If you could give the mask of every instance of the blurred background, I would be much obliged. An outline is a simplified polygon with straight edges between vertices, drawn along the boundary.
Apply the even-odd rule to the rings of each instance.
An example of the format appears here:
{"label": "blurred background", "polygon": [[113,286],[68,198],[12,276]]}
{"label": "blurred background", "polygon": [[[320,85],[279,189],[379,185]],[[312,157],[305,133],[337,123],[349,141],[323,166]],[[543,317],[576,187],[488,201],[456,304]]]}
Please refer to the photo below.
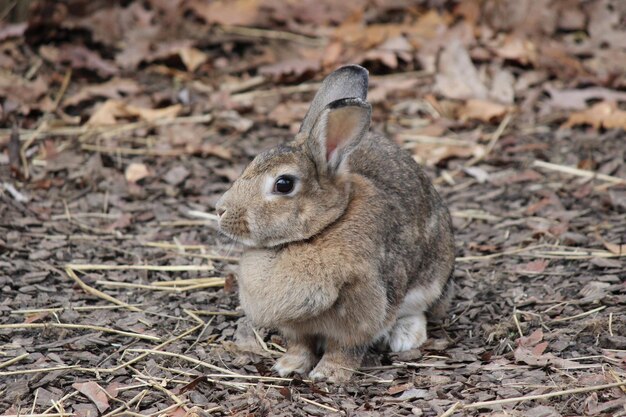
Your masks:
{"label": "blurred background", "polygon": [[[303,403],[311,414],[330,411],[296,399],[299,395],[337,410],[371,411],[372,404],[393,414],[439,415],[460,399],[465,403],[523,395],[545,386],[561,389],[624,380],[626,290],[624,286],[626,241],[626,0],[349,0],[140,0],[4,0],[0,2],[0,314],[0,321],[13,327],[0,329],[0,408],[15,416],[24,407],[39,412],[77,390],[63,405],[77,415],[96,415],[109,407],[88,401],[93,385],[77,387],[71,384],[94,382],[93,368],[110,368],[138,355],[123,336],[87,330],[37,332],[33,325],[59,322],[91,324],[166,338],[190,327],[200,315],[203,331],[175,340],[165,349],[248,374],[266,374],[283,341],[276,335],[239,330],[235,266],[242,248],[217,234],[213,205],[251,159],[262,150],[293,137],[323,76],[344,63],[363,64],[371,73],[369,100],[373,106],[373,128],[391,137],[423,164],[451,209],[457,236],[459,290],[446,326],[433,330],[427,347],[402,357],[372,356],[373,373],[396,388],[366,382],[357,396],[320,396],[306,386],[294,385],[297,396],[265,386],[229,385],[200,386],[183,395],[184,407],[157,388],[132,387],[138,377],[152,376],[177,386],[193,379],[188,362],[158,356],[143,359],[99,381],[102,386],[131,386],[118,394],[126,402],[148,389],[140,412],[185,415],[193,404],[213,404],[214,412],[281,409],[292,416]],[[540,405],[529,402],[504,412],[523,416],[598,415],[623,407],[626,395],[617,387],[601,395],[587,394]],[[70,366],[92,369],[26,374],[28,368]],[[136,307],[112,308],[102,293]],[[414,359],[431,363],[419,370],[400,364]],[[67,267],[67,263],[97,265],[95,269]],[[129,265],[152,265],[151,271],[132,269]],[[131,346],[155,347],[143,339]]]}

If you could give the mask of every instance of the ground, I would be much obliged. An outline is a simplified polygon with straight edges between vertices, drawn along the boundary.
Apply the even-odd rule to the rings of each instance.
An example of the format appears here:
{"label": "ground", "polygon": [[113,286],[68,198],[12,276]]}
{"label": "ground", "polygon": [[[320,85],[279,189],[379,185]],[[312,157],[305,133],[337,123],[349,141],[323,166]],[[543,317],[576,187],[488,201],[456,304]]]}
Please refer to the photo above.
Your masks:
{"label": "ground", "polygon": [[[3,127],[0,132],[0,407],[4,415],[90,416],[321,415],[527,416],[626,416],[626,110],[625,7],[619,2],[423,2],[417,5],[373,6],[364,2],[327,8],[325,0],[279,7],[273,0],[235,1],[237,13],[215,1],[142,2],[35,2],[26,23],[5,23],[0,29],[0,93]],[[447,318],[429,327],[429,340],[419,349],[398,354],[372,350],[350,384],[336,385],[276,376],[270,368],[286,344],[276,332],[250,328],[237,303],[237,261],[243,249],[218,233],[213,209],[216,201],[256,153],[292,137],[321,78],[336,66],[348,62],[364,64],[370,71],[374,129],[393,138],[422,163],[452,212],[457,246],[456,292]]]}

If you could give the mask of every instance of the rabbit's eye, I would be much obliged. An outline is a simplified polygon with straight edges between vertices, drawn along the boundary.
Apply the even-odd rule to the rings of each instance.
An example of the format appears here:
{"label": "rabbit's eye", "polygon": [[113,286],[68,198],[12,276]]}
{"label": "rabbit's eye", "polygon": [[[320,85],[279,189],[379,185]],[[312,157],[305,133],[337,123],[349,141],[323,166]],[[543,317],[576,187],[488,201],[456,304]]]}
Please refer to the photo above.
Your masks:
{"label": "rabbit's eye", "polygon": [[274,192],[281,194],[288,194],[294,189],[295,181],[294,177],[286,176],[281,176],[276,179],[274,186]]}

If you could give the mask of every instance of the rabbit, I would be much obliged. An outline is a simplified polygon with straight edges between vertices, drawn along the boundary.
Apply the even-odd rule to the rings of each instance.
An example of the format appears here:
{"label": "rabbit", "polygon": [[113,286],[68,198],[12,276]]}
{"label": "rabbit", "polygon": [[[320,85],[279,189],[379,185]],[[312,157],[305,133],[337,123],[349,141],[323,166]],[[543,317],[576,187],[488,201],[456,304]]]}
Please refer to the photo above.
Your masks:
{"label": "rabbit", "polygon": [[368,71],[360,66],[348,65],[337,69],[325,78],[310,107],[294,140],[261,153],[245,169],[241,175],[215,204],[221,233],[245,245],[238,276],[240,304],[255,326],[278,329],[287,341],[287,351],[272,367],[281,377],[300,372],[313,380],[325,380],[338,383],[349,380],[369,347],[383,340],[394,353],[417,348],[426,341],[427,315],[444,313],[453,288],[454,246],[452,226],[448,210],[425,173],[410,155],[389,139],[370,132],[371,106],[367,101]]}

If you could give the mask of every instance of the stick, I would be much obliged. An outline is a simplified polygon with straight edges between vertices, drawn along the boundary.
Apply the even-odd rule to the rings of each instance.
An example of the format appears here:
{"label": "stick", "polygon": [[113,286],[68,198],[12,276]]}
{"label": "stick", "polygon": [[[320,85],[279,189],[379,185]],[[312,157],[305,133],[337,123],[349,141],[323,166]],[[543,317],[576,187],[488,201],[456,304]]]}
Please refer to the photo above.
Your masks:
{"label": "stick", "polygon": [[0,368],[6,367],[20,361],[21,360],[29,356],[29,355],[30,354],[27,353],[23,354],[8,360],[4,362],[0,363]]}
{"label": "stick", "polygon": [[[63,370],[78,369],[79,367],[75,365],[71,366],[60,366],[47,368],[31,369],[20,370],[12,371],[8,371],[0,372],[0,376],[7,376],[27,374],[37,373],[44,372],[50,372],[59,370]],[[6,416],[1,416],[4,417]]]}
{"label": "stick", "polygon": [[572,320],[592,314],[600,311],[606,308],[608,306],[603,306],[596,308],[573,316],[555,319],[550,321],[549,323],[560,322]]}
{"label": "stick", "polygon": [[72,268],[66,267],[65,271],[69,277],[76,281],[79,286],[86,292],[90,294],[103,299],[117,305],[122,306],[132,311],[141,312],[142,310],[136,307],[132,306],[96,289],[89,286],[82,281],[75,273]]}
{"label": "stick", "polygon": [[447,410],[438,417],[448,417],[452,415],[457,409],[461,408],[460,405],[461,405],[460,402],[456,402]]}
{"label": "stick", "polygon": [[487,407],[498,405],[509,404],[526,401],[540,399],[544,399],[566,395],[590,392],[619,387],[626,386],[626,381],[621,382],[578,388],[553,392],[551,393],[516,397],[505,399],[495,400],[480,402],[464,405],[461,407],[464,409],[471,409]]}
{"label": "stick", "polygon": [[214,269],[212,265],[165,265],[161,266],[149,265],[117,265],[95,264],[67,264],[66,267],[77,271],[102,270],[143,270],[150,271],[173,272],[198,271],[211,271]]}
{"label": "stick", "polygon": [[584,170],[572,167],[555,164],[537,160],[533,162],[533,166],[545,169],[582,177],[587,178],[592,178],[601,180],[609,182],[616,184],[626,184],[626,179],[594,172],[588,170]]}
{"label": "stick", "polygon": [[318,407],[329,411],[338,413],[340,410],[334,408],[317,402],[303,397],[300,397],[300,401],[301,399],[302,401],[313,405]]}
{"label": "stick", "polygon": [[86,329],[110,333],[152,341],[160,341],[161,339],[155,336],[117,330],[100,326],[71,324],[65,323],[20,323],[18,324],[1,324],[0,329],[16,329],[39,328],[54,328],[77,329]]}

